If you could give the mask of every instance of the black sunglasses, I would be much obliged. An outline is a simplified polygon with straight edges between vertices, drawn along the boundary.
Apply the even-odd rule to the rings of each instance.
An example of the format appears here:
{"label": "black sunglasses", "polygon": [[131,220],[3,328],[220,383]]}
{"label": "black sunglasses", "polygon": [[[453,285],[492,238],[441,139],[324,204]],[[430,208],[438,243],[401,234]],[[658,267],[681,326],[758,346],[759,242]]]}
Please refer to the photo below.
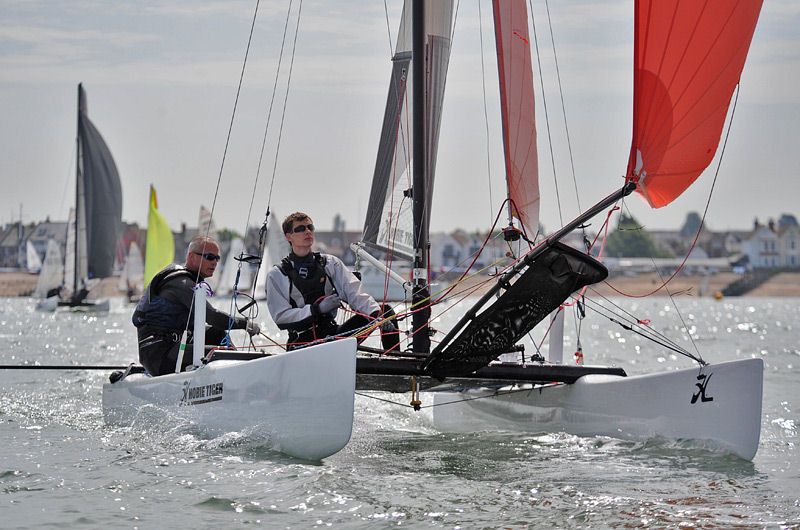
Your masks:
{"label": "black sunglasses", "polygon": [[301,233],[307,230],[314,232],[315,228],[313,224],[310,224],[306,225],[299,225],[295,227],[291,230],[295,233]]}
{"label": "black sunglasses", "polygon": [[205,259],[209,261],[218,261],[222,258],[220,257],[222,256],[211,253],[206,253],[204,254],[196,252],[193,251],[194,254],[201,256]]}

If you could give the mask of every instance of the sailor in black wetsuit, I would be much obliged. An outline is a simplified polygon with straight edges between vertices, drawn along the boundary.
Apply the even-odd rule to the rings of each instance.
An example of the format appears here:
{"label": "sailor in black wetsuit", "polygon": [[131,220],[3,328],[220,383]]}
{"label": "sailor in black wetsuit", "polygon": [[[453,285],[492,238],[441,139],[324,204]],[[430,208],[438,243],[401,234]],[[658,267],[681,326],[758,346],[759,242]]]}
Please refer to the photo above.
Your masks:
{"label": "sailor in black wetsuit", "polygon": [[[171,264],[154,276],[136,307],[132,320],[137,329],[139,344],[139,360],[150,375],[155,376],[173,373],[176,365],[181,337],[188,324],[190,345],[194,322],[192,307],[195,284],[212,276],[220,258],[218,245],[211,237],[199,236],[190,242],[184,266]],[[219,345],[224,338],[229,325],[229,315],[214,308],[211,304],[207,303],[205,345]],[[246,329],[251,336],[261,332],[257,323],[238,316],[233,319],[232,329]],[[182,368],[192,364],[191,347],[187,345],[187,352],[182,363]]]}
{"label": "sailor in black wetsuit", "polygon": [[[287,217],[281,225],[293,251],[269,272],[266,286],[267,302],[272,318],[280,329],[288,330],[290,348],[332,335],[338,335],[361,328],[383,315],[382,307],[368,294],[364,292],[360,282],[338,257],[332,255],[310,252],[314,242],[314,227],[310,218],[304,213],[296,212]],[[399,334],[393,321],[389,320],[381,325],[381,336],[384,349],[398,350]],[[335,314],[343,301],[357,314],[340,325],[336,325]],[[389,307],[386,311],[386,317],[394,315]]]}

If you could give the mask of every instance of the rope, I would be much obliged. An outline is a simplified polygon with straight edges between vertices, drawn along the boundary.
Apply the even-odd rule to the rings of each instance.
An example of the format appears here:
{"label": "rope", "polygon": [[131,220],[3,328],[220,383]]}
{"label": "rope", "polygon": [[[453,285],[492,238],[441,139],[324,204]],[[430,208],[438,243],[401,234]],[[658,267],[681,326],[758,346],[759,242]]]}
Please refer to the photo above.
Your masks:
{"label": "rope", "polygon": [[486,152],[487,176],[489,204],[490,220],[493,201],[492,197],[491,174],[490,138],[489,127],[488,114],[486,90],[484,53],[483,32],[483,23],[481,7],[481,1],[478,2],[479,22],[479,32],[480,40],[481,74],[483,97],[483,105],[486,140]]}
{"label": "rope", "polygon": [[574,164],[574,160],[567,120],[567,115],[565,107],[563,91],[560,75],[560,69],[558,63],[552,23],[549,7],[549,1],[545,0],[545,4],[547,15],[548,24],[550,32],[556,74],[564,123],[567,144],[572,176],[574,185],[578,211],[583,211],[580,204],[580,198],[578,192],[578,186]]}

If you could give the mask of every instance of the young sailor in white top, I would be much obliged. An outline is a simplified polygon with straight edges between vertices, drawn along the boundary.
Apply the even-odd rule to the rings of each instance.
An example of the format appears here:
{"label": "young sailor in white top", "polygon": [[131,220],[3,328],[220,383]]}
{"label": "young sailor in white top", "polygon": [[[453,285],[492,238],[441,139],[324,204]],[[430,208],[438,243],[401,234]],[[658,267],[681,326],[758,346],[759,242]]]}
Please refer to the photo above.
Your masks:
{"label": "young sailor in white top", "polygon": [[[282,224],[283,233],[291,246],[291,253],[271,269],[267,278],[266,288],[267,304],[272,317],[279,328],[289,332],[289,347],[294,348],[333,335],[340,335],[366,326],[374,319],[381,318],[384,312],[379,304],[363,290],[359,280],[337,256],[312,252],[315,228],[310,217],[302,212],[295,212],[287,217]],[[399,335],[393,321],[387,321],[381,327],[382,346],[387,350],[398,349]],[[335,316],[345,302],[356,314],[340,325],[336,325]],[[390,307],[386,312],[387,317],[394,315]]]}

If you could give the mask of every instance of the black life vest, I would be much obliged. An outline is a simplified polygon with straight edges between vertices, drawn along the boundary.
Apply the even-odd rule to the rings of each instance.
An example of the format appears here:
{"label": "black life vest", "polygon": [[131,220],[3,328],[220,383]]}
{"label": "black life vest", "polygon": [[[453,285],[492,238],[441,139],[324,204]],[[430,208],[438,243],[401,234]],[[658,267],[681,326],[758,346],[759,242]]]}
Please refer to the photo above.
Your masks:
{"label": "black life vest", "polygon": [[132,322],[137,328],[146,325],[175,330],[182,330],[189,318],[189,309],[181,304],[161,298],[158,294],[166,283],[180,277],[186,277],[194,281],[196,273],[191,272],[183,266],[171,265],[162,270],[154,276],[144,294],[137,305],[132,318]]}
{"label": "black life vest", "polygon": [[[289,279],[289,302],[293,308],[299,307],[292,296],[292,288],[298,289],[306,305],[313,304],[322,297],[326,295],[326,286],[329,282],[333,289],[333,282],[325,270],[327,259],[319,253],[312,253],[315,268],[303,278],[295,267],[289,256],[284,257],[278,269]],[[312,309],[312,316],[304,327],[305,321],[296,324],[296,327],[288,328],[290,349],[300,344],[309,342],[335,333],[337,326],[335,319],[335,311],[324,314],[314,314]]]}
{"label": "black life vest", "polygon": [[289,301],[293,308],[297,308],[297,304],[292,296],[292,288],[296,288],[301,294],[306,305],[312,304],[322,297],[326,295],[326,285],[329,280],[333,285],[325,270],[327,259],[319,253],[314,252],[312,255],[315,265],[314,270],[307,274],[305,278],[296,269],[289,256],[283,258],[279,268],[284,275],[289,279]]}

